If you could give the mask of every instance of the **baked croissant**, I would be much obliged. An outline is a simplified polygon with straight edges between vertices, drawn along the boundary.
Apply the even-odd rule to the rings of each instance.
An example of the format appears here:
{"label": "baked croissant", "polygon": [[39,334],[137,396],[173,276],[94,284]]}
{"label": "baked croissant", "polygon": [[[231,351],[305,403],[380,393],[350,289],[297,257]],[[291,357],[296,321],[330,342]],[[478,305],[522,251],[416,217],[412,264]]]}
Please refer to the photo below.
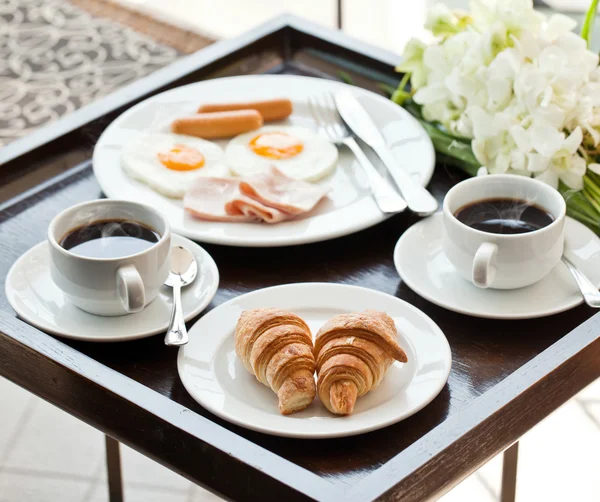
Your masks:
{"label": "baked croissant", "polygon": [[386,313],[368,310],[363,313],[342,314],[335,316],[325,323],[316,335],[315,348],[317,359],[317,388],[319,397],[328,410],[335,414],[348,415],[352,413],[357,398],[377,387],[393,361],[407,362],[407,356],[396,340],[397,332],[394,321]]}
{"label": "baked croissant", "polygon": [[315,365],[312,336],[309,328],[301,318],[291,312],[274,308],[245,310],[238,320],[235,336],[235,347],[236,353],[250,373],[254,374],[259,381],[270,388],[277,394],[279,401],[279,409],[282,414],[287,415],[305,408],[314,400],[316,393],[314,377]]}

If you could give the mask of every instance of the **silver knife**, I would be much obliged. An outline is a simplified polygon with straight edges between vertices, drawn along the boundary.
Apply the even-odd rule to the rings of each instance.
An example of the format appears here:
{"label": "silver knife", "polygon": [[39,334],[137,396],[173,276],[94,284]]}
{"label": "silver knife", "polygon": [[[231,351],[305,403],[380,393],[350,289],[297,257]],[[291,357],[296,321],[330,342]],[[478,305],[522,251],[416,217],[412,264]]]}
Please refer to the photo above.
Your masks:
{"label": "silver knife", "polygon": [[411,210],[420,215],[425,216],[434,213],[438,207],[436,199],[422,186],[417,182],[399,165],[389,149],[383,136],[369,115],[350,90],[345,89],[335,94],[335,101],[339,112],[343,119],[352,131],[375,151],[391,174]]}

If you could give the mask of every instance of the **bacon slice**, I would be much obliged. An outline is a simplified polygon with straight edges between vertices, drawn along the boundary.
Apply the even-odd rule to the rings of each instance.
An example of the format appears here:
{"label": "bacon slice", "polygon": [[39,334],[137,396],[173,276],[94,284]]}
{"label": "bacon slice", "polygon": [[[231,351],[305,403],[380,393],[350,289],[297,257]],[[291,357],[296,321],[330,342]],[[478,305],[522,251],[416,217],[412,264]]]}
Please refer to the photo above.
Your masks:
{"label": "bacon slice", "polygon": [[319,186],[289,178],[273,167],[270,171],[242,179],[234,178],[200,177],[194,181],[184,197],[184,208],[193,216],[199,219],[212,221],[259,222],[276,223],[291,219],[298,215],[312,210],[328,191],[326,187]]}

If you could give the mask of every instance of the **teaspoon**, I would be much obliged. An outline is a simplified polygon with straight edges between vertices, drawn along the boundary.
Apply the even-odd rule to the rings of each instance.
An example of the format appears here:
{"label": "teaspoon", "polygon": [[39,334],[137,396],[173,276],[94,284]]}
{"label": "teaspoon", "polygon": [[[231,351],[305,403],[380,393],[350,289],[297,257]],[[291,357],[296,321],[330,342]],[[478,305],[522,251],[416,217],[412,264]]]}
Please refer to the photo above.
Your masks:
{"label": "teaspoon", "polygon": [[169,275],[165,284],[173,289],[173,306],[171,318],[164,342],[168,346],[179,346],[188,343],[188,336],[184,318],[183,309],[181,302],[181,288],[188,285],[193,282],[196,277],[198,269],[197,263],[195,258],[190,251],[181,246],[175,246],[171,249],[170,270]]}
{"label": "teaspoon", "polygon": [[563,255],[562,261],[566,266],[575,280],[583,296],[586,303],[593,308],[600,308],[600,292],[588,278],[570,261]]}

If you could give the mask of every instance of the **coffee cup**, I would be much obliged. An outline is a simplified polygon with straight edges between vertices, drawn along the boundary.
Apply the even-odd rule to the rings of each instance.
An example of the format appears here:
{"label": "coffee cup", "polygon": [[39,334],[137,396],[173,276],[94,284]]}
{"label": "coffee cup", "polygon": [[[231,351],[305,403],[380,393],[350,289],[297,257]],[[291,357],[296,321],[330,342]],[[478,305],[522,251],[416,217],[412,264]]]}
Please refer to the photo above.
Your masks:
{"label": "coffee cup", "polygon": [[[70,302],[88,313],[105,316],[117,316],[140,311],[155,298],[168,275],[171,233],[168,221],[156,210],[146,205],[127,201],[102,199],[83,203],[64,210],[51,221],[47,235],[50,251],[50,270],[53,281],[64,293]],[[132,228],[140,235],[134,235]]]}
{"label": "coffee cup", "polygon": [[[443,205],[443,220],[444,224],[443,247],[445,255],[460,275],[480,288],[511,289],[528,286],[544,278],[559,262],[563,253],[566,206],[564,199],[558,191],[541,181],[518,175],[488,175],[468,179],[454,186],[446,195]],[[494,233],[475,228],[458,219],[456,215],[461,209],[481,201],[504,200],[509,199],[526,202],[546,212],[550,219],[546,226],[521,233]]]}

